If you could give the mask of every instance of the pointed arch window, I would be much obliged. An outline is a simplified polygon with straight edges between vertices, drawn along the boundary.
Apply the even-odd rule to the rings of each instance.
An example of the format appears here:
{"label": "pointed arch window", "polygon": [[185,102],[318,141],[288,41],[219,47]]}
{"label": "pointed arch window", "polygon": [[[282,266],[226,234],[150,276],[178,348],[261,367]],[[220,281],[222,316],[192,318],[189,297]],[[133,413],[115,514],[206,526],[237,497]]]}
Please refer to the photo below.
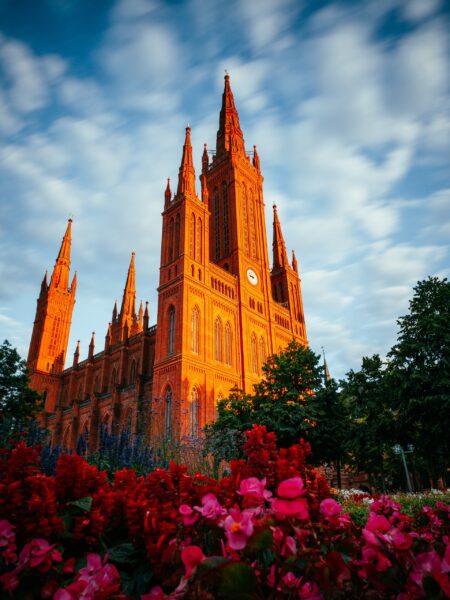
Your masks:
{"label": "pointed arch window", "polygon": [[258,354],[257,339],[255,334],[254,332],[251,336],[251,365],[252,371],[253,373],[257,374],[259,373]]}
{"label": "pointed arch window", "polygon": [[261,335],[259,342],[259,356],[261,367],[266,363],[267,358],[266,351],[266,347],[264,338]]}
{"label": "pointed arch window", "polygon": [[172,434],[173,405],[172,389],[169,385],[166,390],[164,402],[165,402],[164,407],[164,432],[166,438],[171,438]]}
{"label": "pointed arch window", "polygon": [[231,326],[229,322],[227,322],[225,328],[225,345],[224,343],[225,349],[225,363],[229,366],[233,365],[232,364],[232,335]]}
{"label": "pointed arch window", "polygon": [[228,199],[228,195],[227,184],[223,182],[222,187],[222,211],[223,217],[222,221],[223,233],[223,253],[226,257],[229,253],[229,218]]}
{"label": "pointed arch window", "polygon": [[174,353],[174,349],[175,327],[175,308],[172,306],[170,306],[168,314],[168,353],[169,355]]}
{"label": "pointed arch window", "polygon": [[199,329],[200,315],[199,310],[196,305],[192,311],[191,318],[191,351],[195,353],[199,353]]}
{"label": "pointed arch window", "polygon": [[174,221],[173,216],[170,220],[169,227],[169,262],[173,262],[174,248]]}
{"label": "pointed arch window", "polygon": [[220,245],[220,210],[219,193],[217,188],[215,188],[214,193],[213,205],[214,207],[214,251],[215,259],[218,260],[220,259],[221,250]]}
{"label": "pointed arch window", "polygon": [[196,243],[196,258],[198,262],[202,262],[203,247],[202,249],[203,244],[202,231],[202,219],[198,216],[197,222]]}
{"label": "pointed arch window", "polygon": [[177,258],[180,254],[180,215],[181,214],[177,213],[175,223],[175,258]]}
{"label": "pointed arch window", "polygon": [[198,438],[199,422],[199,396],[197,388],[193,387],[191,394],[191,399],[189,408],[190,426],[190,430],[189,434],[191,438]]}
{"label": "pointed arch window", "polygon": [[196,235],[196,217],[194,213],[192,213],[190,218],[189,237],[189,254],[191,258],[195,259]]}
{"label": "pointed arch window", "polygon": [[215,356],[215,360],[222,362],[222,322],[220,318],[221,317],[217,317],[214,323],[214,340]]}

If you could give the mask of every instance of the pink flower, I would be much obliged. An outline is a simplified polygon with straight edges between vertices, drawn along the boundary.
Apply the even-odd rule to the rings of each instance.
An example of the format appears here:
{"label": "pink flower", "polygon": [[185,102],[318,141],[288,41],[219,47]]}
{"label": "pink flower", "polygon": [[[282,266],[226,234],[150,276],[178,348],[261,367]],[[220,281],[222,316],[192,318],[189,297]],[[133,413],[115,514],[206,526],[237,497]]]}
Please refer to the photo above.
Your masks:
{"label": "pink flower", "polygon": [[151,589],[149,593],[144,595],[141,595],[141,600],[164,600],[165,596],[163,589],[159,586],[156,586]]}
{"label": "pink flower", "polygon": [[301,582],[301,578],[298,578],[290,571],[284,575],[282,579],[283,584],[287,587],[290,588],[298,588]]}
{"label": "pink flower", "polygon": [[50,570],[54,562],[58,563],[62,561],[61,553],[55,548],[55,544],[50,545],[46,539],[34,539],[24,546],[19,556],[18,569],[20,571],[28,567],[35,568],[41,572],[46,572]]}
{"label": "pink flower", "polygon": [[270,499],[273,493],[266,489],[265,490],[266,482],[266,477],[261,480],[255,477],[251,477],[241,481],[239,489],[237,493],[244,496],[243,503],[247,506],[257,506]]}
{"label": "pink flower", "polygon": [[320,506],[320,510],[326,519],[339,515],[342,511],[342,507],[338,502],[331,498],[327,498],[321,502]]}
{"label": "pink flower", "polygon": [[391,529],[391,525],[387,519],[383,515],[379,515],[371,511],[365,527],[362,532],[365,540],[369,543],[375,545],[379,545],[380,541],[378,536],[385,533]]}
{"label": "pink flower", "polygon": [[115,566],[107,563],[107,554],[103,559],[97,554],[88,554],[86,567],[82,568],[78,573],[75,581],[64,588],[58,590],[54,596],[54,600],[73,600],[77,599],[84,600],[95,600],[97,594],[100,594],[103,599],[117,594],[120,588],[120,583],[119,574]]}
{"label": "pink flower", "polygon": [[393,546],[398,550],[408,550],[411,546],[413,542],[413,539],[411,535],[396,528],[392,528],[389,532],[382,536],[385,541]]}
{"label": "pink flower", "polygon": [[16,570],[9,572],[7,572],[0,576],[0,582],[5,590],[10,594],[18,588],[20,582]]}
{"label": "pink flower", "polygon": [[205,558],[205,556],[202,551],[200,547],[193,545],[184,548],[181,553],[181,558],[186,570],[185,576],[189,577],[196,568]]}
{"label": "pink flower", "polygon": [[311,582],[307,582],[303,584],[298,593],[298,598],[301,600],[322,600],[322,596],[316,583]]}
{"label": "pink flower", "polygon": [[229,509],[229,514],[225,519],[224,523],[225,533],[230,547],[234,550],[241,550],[246,546],[247,540],[253,533],[252,511],[248,510],[241,511],[237,506],[233,509]]}
{"label": "pink flower", "polygon": [[383,572],[387,570],[392,564],[390,560],[381,552],[377,549],[369,546],[365,546],[362,551],[363,559],[364,560],[357,564],[362,564],[363,568],[359,570],[359,574],[364,577],[367,577],[367,566],[370,565],[374,567],[378,572]]}
{"label": "pink flower", "polygon": [[214,494],[209,493],[202,497],[201,501],[202,503],[202,507],[195,506],[194,509],[201,513],[204,518],[211,519],[216,519],[227,512],[223,509]]}
{"label": "pink flower", "polygon": [[277,493],[280,498],[276,498],[272,503],[272,508],[274,512],[282,516],[289,517],[294,517],[307,520],[309,516],[307,501],[303,498],[299,498],[306,491],[303,484],[303,480],[299,477],[295,477],[284,481],[278,486]]}
{"label": "pink flower", "polygon": [[15,527],[9,523],[9,521],[2,519],[0,522],[0,548],[6,547],[15,542],[15,533],[13,530]]}
{"label": "pink flower", "polygon": [[192,508],[186,504],[182,504],[179,508],[179,511],[183,518],[183,524],[186,526],[192,525],[194,523],[198,520],[199,516],[196,512],[194,512]]}

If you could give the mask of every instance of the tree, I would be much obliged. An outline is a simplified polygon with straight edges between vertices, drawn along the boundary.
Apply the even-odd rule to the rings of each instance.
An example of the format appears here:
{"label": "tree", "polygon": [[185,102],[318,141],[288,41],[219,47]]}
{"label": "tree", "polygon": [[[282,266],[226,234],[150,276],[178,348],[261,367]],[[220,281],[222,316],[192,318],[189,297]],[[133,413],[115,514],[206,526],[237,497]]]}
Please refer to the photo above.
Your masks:
{"label": "tree", "polygon": [[395,408],[398,412],[401,425],[398,442],[403,444],[414,443],[416,462],[421,462],[434,480],[440,477],[444,478],[449,466],[450,448],[450,282],[445,278],[430,277],[417,283],[409,308],[409,313],[398,320],[399,330],[397,342],[388,355],[392,372],[391,381],[391,390]]}
{"label": "tree", "polygon": [[239,455],[241,451],[238,445],[243,438],[237,434],[250,429],[253,424],[265,425],[268,431],[275,431],[279,447],[289,447],[298,442],[299,438],[308,438],[310,431],[315,425],[309,402],[310,397],[321,388],[323,367],[319,365],[320,358],[312,351],[293,340],[283,353],[272,355],[263,367],[264,378],[255,387],[254,395],[243,395],[239,392],[233,392],[229,398],[219,402],[217,420],[206,427],[206,447],[217,456],[228,460]]}
{"label": "tree", "polygon": [[35,417],[42,407],[42,403],[41,396],[35,391],[29,388],[29,382],[25,362],[6,339],[0,347],[0,423],[3,429],[7,429],[10,432],[22,429]]}

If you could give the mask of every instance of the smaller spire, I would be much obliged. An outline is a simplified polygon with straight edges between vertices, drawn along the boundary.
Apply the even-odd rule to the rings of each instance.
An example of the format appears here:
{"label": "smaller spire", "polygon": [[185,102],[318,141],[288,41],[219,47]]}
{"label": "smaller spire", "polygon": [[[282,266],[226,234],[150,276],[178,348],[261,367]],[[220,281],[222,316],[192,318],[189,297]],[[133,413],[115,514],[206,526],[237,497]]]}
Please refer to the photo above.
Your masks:
{"label": "smaller spire", "polygon": [[289,264],[288,262],[285,244],[277,211],[277,207],[275,203],[273,206],[274,215],[273,228],[273,269],[280,269],[284,267]]}
{"label": "smaller spire", "polygon": [[73,366],[75,366],[78,364],[80,353],[80,340],[78,340],[77,343],[77,345],[74,353]]}
{"label": "smaller spire", "polygon": [[67,227],[63,238],[58,256],[51,277],[50,286],[60,288],[68,292],[69,283],[70,261],[71,239],[71,231],[72,219],[69,217]]}
{"label": "smaller spire", "polygon": [[322,345],[322,349],[324,361],[324,383],[326,384],[330,383],[332,378],[331,377],[330,373],[326,359],[325,350],[323,346]]}
{"label": "smaller spire", "polygon": [[113,308],[112,317],[112,322],[115,322],[117,319],[118,311],[117,304],[117,300],[116,298],[115,303]]}
{"label": "smaller spire", "polygon": [[170,185],[170,177],[168,177],[167,180],[167,185],[165,191],[165,208],[168,208],[170,204],[172,196]]}
{"label": "smaller spire", "polygon": [[74,296],[77,288],[77,271],[75,271],[70,288],[70,291],[73,296]]}
{"label": "smaller spire", "polygon": [[296,257],[295,252],[296,251],[292,250],[292,267],[294,271],[298,274],[298,263]]}
{"label": "smaller spire", "polygon": [[260,161],[259,156],[257,152],[256,145],[254,145],[253,148],[254,152],[253,153],[253,166],[258,170],[256,171],[260,172]]}
{"label": "smaller spire", "polygon": [[107,332],[105,336],[105,351],[107,351],[108,350],[111,343],[112,334],[112,330],[111,323],[112,322],[108,323],[108,327]]}
{"label": "smaller spire", "polygon": [[205,142],[204,147],[204,148],[202,156],[202,174],[206,174],[208,170],[209,164],[209,158],[207,150],[207,145]]}
{"label": "smaller spire", "polygon": [[48,272],[46,271],[43,279],[41,284],[40,297],[42,297],[47,294],[48,288]]}
{"label": "smaller spire", "polygon": [[88,358],[90,359],[92,358],[94,354],[95,342],[95,332],[92,332],[91,340],[89,346],[88,354]]}
{"label": "smaller spire", "polygon": [[137,320],[139,331],[142,331],[143,327],[143,304],[141,299],[140,303]]}
{"label": "smaller spire", "polygon": [[134,250],[132,253],[125,286],[124,290],[122,303],[119,317],[121,321],[124,319],[129,318],[135,320],[136,316],[135,303],[136,296],[135,285],[135,262],[134,264],[135,255]]}
{"label": "smaller spire", "polygon": [[145,309],[143,317],[143,329],[146,330],[148,329],[149,325],[149,314],[148,301],[146,301],[145,304]]}
{"label": "smaller spire", "polygon": [[194,197],[196,196],[195,185],[195,172],[193,164],[192,149],[190,134],[191,131],[189,125],[186,128],[185,142],[183,148],[183,153],[179,172],[177,193],[176,198],[179,199],[189,196]]}

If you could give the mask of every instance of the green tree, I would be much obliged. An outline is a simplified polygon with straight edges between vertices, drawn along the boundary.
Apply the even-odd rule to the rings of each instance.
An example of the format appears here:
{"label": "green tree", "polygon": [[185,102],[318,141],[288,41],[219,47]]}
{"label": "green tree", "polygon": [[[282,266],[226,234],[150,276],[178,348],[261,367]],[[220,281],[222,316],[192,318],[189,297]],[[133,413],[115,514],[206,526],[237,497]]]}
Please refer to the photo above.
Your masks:
{"label": "green tree", "polygon": [[0,424],[3,431],[3,435],[7,435],[19,429],[24,429],[35,417],[42,407],[41,396],[29,387],[29,382],[25,362],[6,339],[0,347]]}
{"label": "green tree", "polygon": [[395,408],[398,412],[401,427],[398,441],[403,444],[413,443],[415,448],[414,455],[417,464],[422,464],[434,481],[440,477],[445,478],[450,460],[450,286],[450,282],[445,278],[431,277],[418,283],[414,289],[414,294],[409,306],[409,313],[398,320],[399,330],[397,342],[388,355],[392,372],[391,381],[391,390]]}

